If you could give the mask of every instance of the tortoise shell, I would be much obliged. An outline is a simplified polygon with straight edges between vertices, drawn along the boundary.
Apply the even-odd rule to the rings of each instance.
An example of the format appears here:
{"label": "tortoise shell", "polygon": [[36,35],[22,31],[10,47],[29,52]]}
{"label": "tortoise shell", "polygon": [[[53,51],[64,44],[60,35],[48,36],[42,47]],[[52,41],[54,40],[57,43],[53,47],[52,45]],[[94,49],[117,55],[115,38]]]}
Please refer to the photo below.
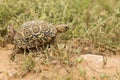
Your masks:
{"label": "tortoise shell", "polygon": [[21,48],[30,48],[42,45],[48,43],[53,39],[54,39],[57,33],[57,29],[54,27],[56,26],[48,22],[36,20],[33,21],[31,21],[23,23],[21,27],[17,29],[14,37],[14,43],[16,47]]}

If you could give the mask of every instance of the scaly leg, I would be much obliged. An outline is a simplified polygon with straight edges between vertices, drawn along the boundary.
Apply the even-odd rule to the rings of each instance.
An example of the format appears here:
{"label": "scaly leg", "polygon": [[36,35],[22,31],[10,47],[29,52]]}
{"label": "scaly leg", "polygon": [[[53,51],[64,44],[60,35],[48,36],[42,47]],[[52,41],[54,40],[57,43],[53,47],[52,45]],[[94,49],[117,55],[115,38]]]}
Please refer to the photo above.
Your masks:
{"label": "scaly leg", "polygon": [[57,36],[55,39],[54,37],[53,43],[52,43],[55,49],[58,50],[59,50],[57,40],[58,42]]}
{"label": "scaly leg", "polygon": [[15,48],[11,54],[9,55],[11,56],[9,56],[12,61],[16,60],[15,59],[15,57],[18,51],[19,51],[18,47],[17,49]]}

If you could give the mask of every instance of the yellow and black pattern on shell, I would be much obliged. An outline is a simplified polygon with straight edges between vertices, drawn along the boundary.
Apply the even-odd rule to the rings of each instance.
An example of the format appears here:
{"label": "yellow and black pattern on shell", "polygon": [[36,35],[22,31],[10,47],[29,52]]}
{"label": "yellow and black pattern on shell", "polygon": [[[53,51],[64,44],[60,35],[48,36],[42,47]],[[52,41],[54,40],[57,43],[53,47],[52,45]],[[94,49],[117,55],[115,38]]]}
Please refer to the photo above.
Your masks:
{"label": "yellow and black pattern on shell", "polygon": [[22,25],[17,31],[16,35],[15,33],[14,42],[16,47],[21,48],[29,48],[36,47],[37,44],[37,46],[41,46],[41,45],[49,43],[51,40],[52,42],[52,40],[56,35],[57,31],[55,27],[55,26],[50,23],[42,21],[34,20],[36,21],[32,21],[26,22],[23,24]]}

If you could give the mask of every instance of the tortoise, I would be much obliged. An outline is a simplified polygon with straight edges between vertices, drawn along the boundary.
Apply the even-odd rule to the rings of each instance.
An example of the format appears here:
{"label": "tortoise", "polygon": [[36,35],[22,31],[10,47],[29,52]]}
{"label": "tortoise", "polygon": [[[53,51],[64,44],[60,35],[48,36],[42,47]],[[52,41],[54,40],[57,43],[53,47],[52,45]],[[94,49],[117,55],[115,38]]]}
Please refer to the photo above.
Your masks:
{"label": "tortoise", "polygon": [[12,59],[14,59],[15,56],[17,52],[18,53],[20,49],[24,49],[24,50],[28,49],[35,48],[39,49],[39,47],[43,47],[42,48],[46,46],[44,45],[52,45],[50,44],[55,45],[53,46],[57,49],[58,47],[56,41],[56,37],[58,33],[62,33],[66,32],[69,28],[69,25],[67,24],[56,25],[49,22],[48,22],[41,20],[31,20],[33,21],[29,21],[22,24],[21,27],[20,27],[16,30],[11,26],[8,27],[8,34],[10,34],[13,39],[14,43],[14,47],[13,52],[10,57]]}

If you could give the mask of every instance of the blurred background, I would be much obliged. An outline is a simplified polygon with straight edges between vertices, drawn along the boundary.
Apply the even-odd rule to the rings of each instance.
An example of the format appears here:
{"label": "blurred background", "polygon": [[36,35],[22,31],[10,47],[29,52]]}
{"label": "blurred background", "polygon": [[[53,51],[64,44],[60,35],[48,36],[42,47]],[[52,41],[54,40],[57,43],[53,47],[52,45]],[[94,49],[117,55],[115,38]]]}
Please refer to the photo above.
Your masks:
{"label": "blurred background", "polygon": [[[36,19],[48,21],[55,24],[60,24],[64,23],[69,24],[72,26],[70,30],[62,36],[62,39],[67,40],[71,39],[72,38],[79,38],[82,40],[88,40],[94,42],[97,47],[97,45],[99,46],[100,45],[107,48],[114,50],[119,50],[120,46],[120,33],[119,35],[120,29],[120,0],[0,0],[0,28],[1,30],[5,28],[10,25],[11,25],[15,28],[18,28],[24,22],[32,20],[36,20]],[[5,30],[2,34],[1,32],[1,39],[6,33],[6,31]]]}

